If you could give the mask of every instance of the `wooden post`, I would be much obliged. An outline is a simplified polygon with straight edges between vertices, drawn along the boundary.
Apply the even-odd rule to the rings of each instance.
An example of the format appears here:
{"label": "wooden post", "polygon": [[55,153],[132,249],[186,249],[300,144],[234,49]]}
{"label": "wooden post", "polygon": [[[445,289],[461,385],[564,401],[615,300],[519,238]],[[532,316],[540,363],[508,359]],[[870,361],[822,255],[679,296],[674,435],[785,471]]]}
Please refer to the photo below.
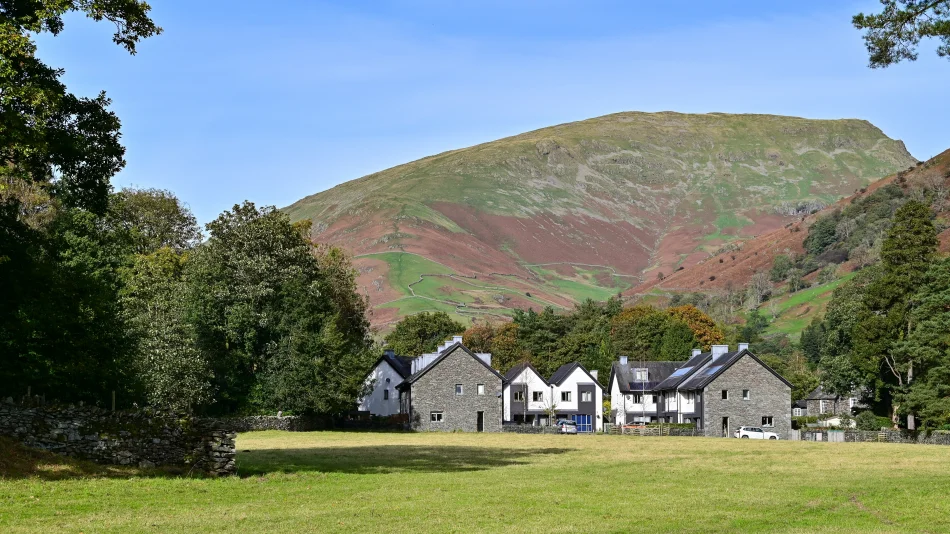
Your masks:
{"label": "wooden post", "polygon": [[112,390],[111,395],[112,407],[112,411],[115,412],[116,408],[116,399],[115,390]]}

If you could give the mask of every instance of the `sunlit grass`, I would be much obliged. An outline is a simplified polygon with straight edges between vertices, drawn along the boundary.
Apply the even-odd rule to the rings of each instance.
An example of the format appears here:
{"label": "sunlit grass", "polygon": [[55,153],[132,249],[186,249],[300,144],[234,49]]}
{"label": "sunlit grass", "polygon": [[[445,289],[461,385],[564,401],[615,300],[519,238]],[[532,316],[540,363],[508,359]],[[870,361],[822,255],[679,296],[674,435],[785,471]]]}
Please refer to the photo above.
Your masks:
{"label": "sunlit grass", "polygon": [[739,441],[727,439],[487,434],[285,433],[263,432],[239,435],[239,478],[197,479],[142,475],[131,469],[124,479],[92,474],[64,480],[17,478],[0,481],[0,532],[180,532],[185,531],[232,532],[284,531],[303,532],[749,532],[944,532],[950,530],[950,477],[947,473],[950,447],[916,445]]}

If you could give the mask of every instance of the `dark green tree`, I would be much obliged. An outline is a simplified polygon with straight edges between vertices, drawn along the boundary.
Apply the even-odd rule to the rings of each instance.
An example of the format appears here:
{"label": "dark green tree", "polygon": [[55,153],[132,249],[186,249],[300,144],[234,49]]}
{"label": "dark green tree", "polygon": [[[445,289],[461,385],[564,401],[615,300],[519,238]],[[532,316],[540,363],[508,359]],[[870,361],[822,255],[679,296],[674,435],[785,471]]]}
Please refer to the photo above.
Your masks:
{"label": "dark green tree", "polygon": [[462,334],[465,330],[465,326],[454,320],[445,312],[438,311],[432,313],[424,312],[408,316],[397,323],[393,331],[385,336],[386,346],[401,355],[412,356],[417,356],[435,351],[439,344],[455,335]]}
{"label": "dark green tree", "polygon": [[858,29],[865,31],[863,38],[869,54],[869,66],[873,68],[887,67],[905,60],[914,61],[918,58],[917,47],[922,38],[938,38],[942,43],[937,49],[937,54],[942,57],[950,56],[950,0],[881,0],[883,7],[881,13],[869,14],[860,13],[853,17],[853,25]]}
{"label": "dark green tree", "polygon": [[660,343],[659,352],[659,359],[669,361],[678,361],[687,359],[691,353],[691,349],[697,347],[698,343],[692,329],[686,323],[676,320],[671,320],[663,333]]}
{"label": "dark green tree", "polygon": [[[894,222],[882,247],[880,260],[884,275],[867,289],[853,331],[853,359],[855,366],[877,390],[879,396],[884,393],[891,398],[891,413],[896,425],[900,407],[897,399],[904,394],[914,375],[915,358],[913,354],[894,350],[898,343],[909,334],[913,327],[911,312],[913,304],[910,299],[924,275],[929,269],[937,250],[937,234],[932,222],[933,212],[928,206],[916,201],[909,201],[895,212]],[[908,427],[914,428],[913,416],[908,415]]]}

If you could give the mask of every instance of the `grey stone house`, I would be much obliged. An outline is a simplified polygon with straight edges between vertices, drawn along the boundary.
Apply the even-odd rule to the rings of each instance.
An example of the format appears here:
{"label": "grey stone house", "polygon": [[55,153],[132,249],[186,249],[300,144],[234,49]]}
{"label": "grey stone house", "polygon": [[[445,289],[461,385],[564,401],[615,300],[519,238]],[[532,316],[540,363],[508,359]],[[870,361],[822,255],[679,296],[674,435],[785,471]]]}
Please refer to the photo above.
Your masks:
{"label": "grey stone house", "polygon": [[740,426],[762,427],[787,438],[791,429],[791,384],[748,350],[748,344],[741,343],[736,351],[729,351],[728,345],[714,345],[709,353],[695,351],[692,357],[655,388],[659,395],[657,410],[659,420],[674,423],[692,423],[708,437],[731,437]]}
{"label": "grey stone house", "polygon": [[505,382],[504,377],[492,368],[489,354],[477,354],[462,345],[460,339],[455,339],[450,345],[444,346],[435,354],[420,356],[413,374],[398,385],[401,413],[408,413],[411,429],[423,431],[449,431],[496,432],[501,431],[503,414],[503,402],[502,393]]}
{"label": "grey stone house", "polygon": [[857,392],[846,397],[832,394],[827,392],[820,386],[807,397],[805,401],[807,405],[807,414],[811,416],[820,416],[853,415],[855,409],[864,407]]}

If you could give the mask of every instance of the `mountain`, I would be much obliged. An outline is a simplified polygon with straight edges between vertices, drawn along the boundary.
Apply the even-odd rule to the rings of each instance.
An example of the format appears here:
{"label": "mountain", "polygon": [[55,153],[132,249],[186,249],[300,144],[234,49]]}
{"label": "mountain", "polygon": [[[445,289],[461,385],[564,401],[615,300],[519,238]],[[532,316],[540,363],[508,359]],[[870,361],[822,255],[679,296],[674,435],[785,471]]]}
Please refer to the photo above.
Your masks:
{"label": "mountain", "polygon": [[628,112],[550,127],[471,147],[439,154],[360,178],[303,199],[284,209],[294,220],[313,219],[313,240],[341,245],[354,254],[361,284],[374,307],[373,323],[380,327],[402,316],[424,310],[445,310],[460,316],[508,316],[515,307],[569,306],[585,298],[603,299],[709,257],[726,244],[773,231],[882,177],[917,163],[900,141],[893,140],[863,120],[818,120],[766,115],[651,113]]}

